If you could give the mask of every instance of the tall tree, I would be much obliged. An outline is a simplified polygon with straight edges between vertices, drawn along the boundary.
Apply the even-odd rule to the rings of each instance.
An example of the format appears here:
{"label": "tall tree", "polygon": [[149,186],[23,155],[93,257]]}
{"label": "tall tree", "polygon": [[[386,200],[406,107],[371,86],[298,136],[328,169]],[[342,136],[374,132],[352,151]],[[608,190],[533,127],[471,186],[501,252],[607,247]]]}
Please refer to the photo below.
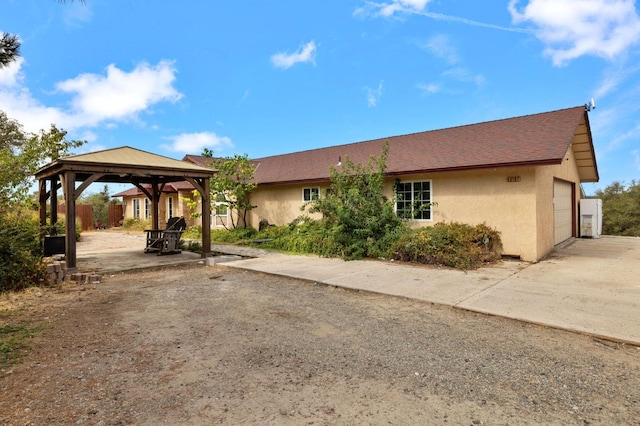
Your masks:
{"label": "tall tree", "polygon": [[247,154],[236,154],[230,157],[218,158],[213,158],[213,151],[205,148],[202,156],[210,158],[209,164],[216,170],[216,174],[211,180],[211,199],[222,203],[227,206],[232,228],[246,227],[247,223],[247,213],[256,206],[251,205],[249,195],[250,191],[256,188],[258,184],[253,181],[255,176],[256,168],[250,160]]}
{"label": "tall tree", "polygon": [[0,38],[0,68],[6,67],[12,62],[16,60],[19,56],[19,50],[21,45],[20,41],[18,37],[14,35],[6,33],[1,33]]}
{"label": "tall tree", "polygon": [[322,213],[322,223],[333,241],[337,244],[337,250],[344,258],[355,259],[366,257],[378,257],[384,252],[385,238],[393,236],[404,228],[404,222],[394,213],[394,203],[384,195],[384,175],[388,153],[388,143],[384,142],[382,153],[379,157],[372,156],[366,164],[357,164],[345,157],[339,166],[330,166],[330,188],[325,194],[309,204],[309,213]]}
{"label": "tall tree", "polygon": [[70,149],[80,146],[86,142],[74,140],[70,141],[66,140],[66,131],[60,130],[53,124],[49,131],[42,130],[37,134],[26,133],[20,124],[16,121],[7,117],[4,112],[0,110],[0,207],[6,207],[14,203],[24,202],[27,198],[28,192],[33,182],[32,178],[35,171],[46,162],[69,154]]}
{"label": "tall tree", "polygon": [[628,186],[618,182],[614,182],[606,187],[605,189],[596,191],[595,198],[602,198],[603,218],[603,234],[607,235],[640,236],[640,181],[633,180]]}

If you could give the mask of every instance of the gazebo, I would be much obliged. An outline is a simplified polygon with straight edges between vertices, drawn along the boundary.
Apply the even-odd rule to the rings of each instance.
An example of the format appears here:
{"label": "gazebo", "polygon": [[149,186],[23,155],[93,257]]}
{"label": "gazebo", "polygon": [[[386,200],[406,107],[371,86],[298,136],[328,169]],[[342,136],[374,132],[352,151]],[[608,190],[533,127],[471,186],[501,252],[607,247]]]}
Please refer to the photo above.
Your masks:
{"label": "gazebo", "polygon": [[71,271],[77,271],[76,238],[76,200],[91,183],[129,183],[135,185],[150,199],[152,207],[152,228],[159,229],[159,201],[164,185],[171,182],[189,181],[201,195],[202,217],[202,258],[207,257],[210,253],[211,242],[210,227],[210,180],[215,173],[214,170],[125,146],[111,149],[57,159],[39,169],[35,174],[39,184],[40,225],[44,227],[47,223],[47,201],[50,200],[50,222],[53,226],[57,221],[57,190],[62,188],[66,207],[65,235],[65,257],[67,269]]}

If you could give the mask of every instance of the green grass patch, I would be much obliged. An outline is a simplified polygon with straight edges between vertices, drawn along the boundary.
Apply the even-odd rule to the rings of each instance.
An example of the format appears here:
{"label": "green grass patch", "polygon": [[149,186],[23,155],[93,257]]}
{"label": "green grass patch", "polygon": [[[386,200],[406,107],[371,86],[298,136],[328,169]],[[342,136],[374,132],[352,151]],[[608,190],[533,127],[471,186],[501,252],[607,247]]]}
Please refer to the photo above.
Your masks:
{"label": "green grass patch", "polygon": [[39,326],[33,327],[28,324],[16,325],[7,324],[0,326],[0,370],[16,363],[28,350],[28,341],[39,334],[43,328]]}

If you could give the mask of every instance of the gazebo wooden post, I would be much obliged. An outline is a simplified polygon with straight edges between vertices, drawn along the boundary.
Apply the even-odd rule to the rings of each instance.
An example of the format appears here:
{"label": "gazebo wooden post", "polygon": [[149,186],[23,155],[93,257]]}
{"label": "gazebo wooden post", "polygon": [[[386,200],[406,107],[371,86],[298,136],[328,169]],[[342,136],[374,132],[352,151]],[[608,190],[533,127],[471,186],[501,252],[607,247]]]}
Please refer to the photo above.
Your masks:
{"label": "gazebo wooden post", "polygon": [[76,232],[75,224],[76,216],[75,171],[66,171],[64,177],[64,181],[65,211],[66,215],[65,222],[65,258],[67,270],[71,272],[77,272]]}
{"label": "gazebo wooden post", "polygon": [[47,198],[47,192],[46,187],[47,179],[41,179],[38,181],[39,191],[39,223],[42,230],[46,227],[47,214],[46,208]]}
{"label": "gazebo wooden post", "polygon": [[56,176],[53,176],[50,181],[50,194],[49,198],[50,202],[50,209],[51,226],[53,226],[57,223],[58,219],[58,215],[57,206],[58,203],[57,198],[57,190],[58,180]]}
{"label": "gazebo wooden post", "polygon": [[204,258],[208,257],[211,251],[211,206],[210,183],[210,179],[204,177],[202,184],[203,191],[202,198],[202,257]]}
{"label": "gazebo wooden post", "polygon": [[160,193],[157,180],[151,183],[151,190],[152,200],[151,198],[152,206],[152,229],[159,229],[159,201]]}

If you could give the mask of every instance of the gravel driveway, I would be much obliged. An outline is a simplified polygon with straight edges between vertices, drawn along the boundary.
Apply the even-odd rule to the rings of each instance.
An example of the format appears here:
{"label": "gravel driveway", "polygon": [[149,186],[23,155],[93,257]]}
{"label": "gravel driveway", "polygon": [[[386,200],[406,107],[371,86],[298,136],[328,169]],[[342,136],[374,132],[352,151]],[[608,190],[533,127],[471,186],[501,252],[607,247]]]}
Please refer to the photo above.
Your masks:
{"label": "gravel driveway", "polygon": [[68,284],[58,289],[37,289],[18,295],[4,295],[0,301],[0,325],[27,319],[33,325],[46,324],[44,331],[31,342],[31,351],[20,363],[0,372],[0,423],[9,425],[40,424],[66,425],[71,424],[268,424],[289,425],[312,424],[453,424],[457,425],[586,424],[640,424],[640,349],[631,345],[617,344],[571,333],[405,299],[341,289],[333,287],[217,266],[213,267],[185,267],[107,277],[102,284]]}

